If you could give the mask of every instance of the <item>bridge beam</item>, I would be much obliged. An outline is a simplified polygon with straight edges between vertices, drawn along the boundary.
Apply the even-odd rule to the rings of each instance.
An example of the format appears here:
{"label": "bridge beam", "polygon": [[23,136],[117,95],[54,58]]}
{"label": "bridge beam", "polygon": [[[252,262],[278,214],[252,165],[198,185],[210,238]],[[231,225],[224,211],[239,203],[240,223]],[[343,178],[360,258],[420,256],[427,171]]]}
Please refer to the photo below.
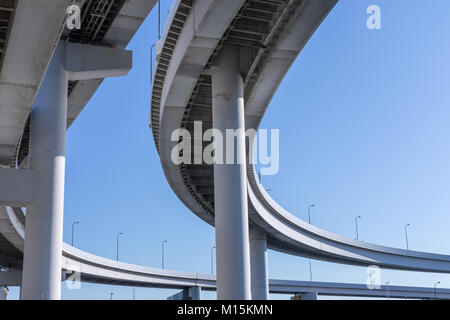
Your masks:
{"label": "bridge beam", "polygon": [[250,248],[251,270],[251,292],[253,300],[268,300],[269,298],[268,264],[267,251],[267,238],[265,233],[255,228],[250,228]]}
{"label": "bridge beam", "polygon": [[21,286],[22,278],[22,272],[18,270],[9,270],[7,271],[0,271],[0,286],[10,287],[15,286]]}
{"label": "bridge beam", "polygon": [[8,287],[4,286],[1,286],[0,284],[0,300],[7,300],[8,293],[9,291]]}
{"label": "bridge beam", "polygon": [[26,206],[32,202],[33,198],[33,183],[34,179],[32,170],[13,169],[5,168],[0,168],[0,206]]}
{"label": "bridge beam", "polygon": [[307,292],[309,293],[296,294],[295,296],[291,297],[291,300],[318,300],[318,296],[316,292]]}
{"label": "bridge beam", "polygon": [[201,288],[199,287],[189,287],[191,288],[187,288],[180,292],[174,295],[166,299],[168,300],[193,300],[191,301],[197,300],[201,300]]}
{"label": "bridge beam", "polygon": [[128,74],[132,66],[132,52],[127,50],[88,45],[75,43],[67,43],[65,53],[65,70],[68,72],[69,80],[84,80],[124,76]]}
{"label": "bridge beam", "polygon": [[[221,147],[215,138],[215,149],[217,154],[219,148],[223,148],[223,164],[214,163],[215,213],[217,276],[217,295],[219,300],[251,300],[248,216],[247,195],[245,132],[243,81],[240,71],[239,48],[229,46],[224,48],[216,64],[212,69],[213,128],[219,130],[225,138],[227,129],[239,130],[232,149],[227,150],[225,142]],[[234,151],[233,163],[227,165],[226,160],[229,156],[226,151]]]}

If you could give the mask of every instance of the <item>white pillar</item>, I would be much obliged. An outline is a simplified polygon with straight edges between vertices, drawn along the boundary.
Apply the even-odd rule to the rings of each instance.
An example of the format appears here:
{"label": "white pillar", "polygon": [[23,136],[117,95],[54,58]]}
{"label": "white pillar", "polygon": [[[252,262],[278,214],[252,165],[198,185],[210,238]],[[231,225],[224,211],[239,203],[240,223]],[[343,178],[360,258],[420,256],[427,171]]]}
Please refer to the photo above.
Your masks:
{"label": "white pillar", "polygon": [[251,228],[250,231],[251,274],[251,291],[253,300],[268,300],[269,298],[268,266],[267,247],[267,238],[265,233],[255,228]]}
{"label": "white pillar", "polygon": [[296,294],[295,296],[291,297],[291,300],[318,300],[318,296],[316,292],[312,292],[308,293]]}
{"label": "white pillar", "polygon": [[8,293],[9,291],[8,287],[4,286],[0,286],[0,300],[7,300]]}
{"label": "white pillar", "polygon": [[[240,71],[239,49],[230,46],[224,48],[216,64],[212,69],[213,128],[220,130],[225,138],[227,129],[241,129],[236,140],[233,164],[214,164],[215,211],[216,247],[217,275],[217,296],[219,300],[251,300],[250,277],[249,244],[247,192],[245,132],[244,99],[243,94],[243,81]],[[223,155],[224,163],[227,156],[225,139],[223,148]]]}
{"label": "white pillar", "polygon": [[318,296],[316,292],[312,292],[310,293],[306,293],[301,296],[301,300],[318,300]]}
{"label": "white pillar", "polygon": [[22,293],[22,299],[29,300],[47,299],[56,300],[61,298],[61,265],[64,195],[65,161],[66,127],[67,115],[68,75],[64,68],[65,48],[64,42],[60,42],[55,52],[42,84],[34,105],[31,116],[30,149],[30,166],[35,172],[35,195],[33,203],[28,208],[26,218]]}
{"label": "white pillar", "polygon": [[201,287],[189,287],[178,293],[167,298],[167,300],[201,300]]}

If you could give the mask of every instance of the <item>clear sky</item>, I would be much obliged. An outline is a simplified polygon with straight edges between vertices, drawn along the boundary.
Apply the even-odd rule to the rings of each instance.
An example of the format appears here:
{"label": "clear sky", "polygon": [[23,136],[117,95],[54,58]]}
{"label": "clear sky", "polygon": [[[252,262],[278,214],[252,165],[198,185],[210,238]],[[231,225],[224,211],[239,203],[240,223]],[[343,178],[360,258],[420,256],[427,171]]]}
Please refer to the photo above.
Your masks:
{"label": "clear sky", "polygon": [[[313,203],[312,224],[350,238],[355,238],[354,217],[361,215],[359,223],[360,240],[395,247],[405,248],[404,224],[410,223],[409,234],[410,249],[450,254],[450,147],[450,40],[450,0],[341,0],[310,40],[284,80],[266,113],[261,128],[280,129],[280,170],[278,175],[263,177],[263,184],[272,190],[271,196],[289,211],[303,219],[307,219],[307,207]],[[128,47],[134,51],[134,68],[127,77],[106,80],[68,132],[65,203],[64,240],[70,244],[72,222],[81,221],[75,228],[75,246],[91,253],[114,259],[116,252],[116,233],[123,232],[120,242],[120,260],[139,265],[161,267],[161,242],[166,239],[166,265],[168,269],[205,273],[210,273],[210,249],[214,244],[214,229],[190,212],[174,194],[164,177],[148,123],[150,92],[150,47],[157,39],[156,15],[153,11]],[[309,280],[309,260],[269,251],[269,276],[276,279]],[[313,279],[319,281],[365,283],[367,276],[365,268],[313,261]],[[440,287],[450,288],[450,275],[382,270],[382,283],[433,287],[435,282],[441,281]],[[108,299],[111,291],[116,299],[132,299],[132,289],[82,283],[82,290],[67,290],[63,284],[63,299]],[[366,8],[373,4],[381,6],[382,30],[368,30]],[[136,288],[135,299],[164,299],[177,291]],[[166,16],[171,1],[165,0],[162,11]],[[18,296],[18,290],[12,289],[11,297]],[[214,298],[214,294],[206,293],[204,298]],[[272,298],[289,298],[277,295]]]}

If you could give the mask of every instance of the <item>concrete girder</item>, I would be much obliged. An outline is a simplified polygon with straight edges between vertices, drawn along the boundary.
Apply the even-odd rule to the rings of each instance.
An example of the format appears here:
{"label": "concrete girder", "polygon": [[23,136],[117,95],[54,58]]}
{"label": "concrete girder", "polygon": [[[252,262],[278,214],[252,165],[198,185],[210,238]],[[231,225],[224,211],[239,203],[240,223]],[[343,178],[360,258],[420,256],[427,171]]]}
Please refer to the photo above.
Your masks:
{"label": "concrete girder", "polygon": [[11,207],[0,207],[0,234],[11,244],[19,251],[23,251],[24,245],[24,236],[25,234],[24,229],[24,225],[19,220]]}
{"label": "concrete girder", "polygon": [[14,169],[0,168],[0,206],[14,206],[16,207],[29,205],[32,201],[34,196],[34,173],[32,170]]}
{"label": "concrete girder", "polygon": [[13,161],[18,143],[20,139],[31,109],[34,100],[41,83],[57,42],[59,38],[66,15],[66,10],[71,1],[67,0],[52,1],[44,0],[35,0],[31,1],[18,1],[15,11],[15,15],[11,29],[0,75],[0,165],[9,166]]}
{"label": "concrete girder", "polygon": [[68,77],[70,81],[81,80],[86,80],[103,78],[124,76],[128,74],[132,67],[132,52],[127,50],[102,47],[73,43],[65,43],[65,69],[68,73]]}
{"label": "concrete girder", "polygon": [[13,269],[5,271],[0,271],[0,286],[5,286],[9,287],[16,286],[21,286],[22,280],[22,271],[18,270],[11,270]]}

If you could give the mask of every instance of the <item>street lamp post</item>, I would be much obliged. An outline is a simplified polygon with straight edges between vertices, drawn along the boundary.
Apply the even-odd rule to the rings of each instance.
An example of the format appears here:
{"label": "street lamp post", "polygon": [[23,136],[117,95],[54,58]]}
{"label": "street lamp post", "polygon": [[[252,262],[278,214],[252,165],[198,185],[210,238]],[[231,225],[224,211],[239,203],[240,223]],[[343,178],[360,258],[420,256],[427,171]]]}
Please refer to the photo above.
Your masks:
{"label": "street lamp post", "polygon": [[[313,204],[308,207],[308,221],[310,225],[311,223],[311,211],[310,213],[311,208],[315,207],[315,205]],[[309,260],[310,277],[310,278],[311,283],[313,279],[312,276],[312,262],[310,258]]]}
{"label": "street lamp post", "polygon": [[407,250],[409,250],[408,235],[407,231],[407,227],[411,226],[409,225],[411,224],[406,224],[404,230],[405,228],[405,232],[406,246]]}
{"label": "street lamp post", "polygon": [[153,44],[151,47],[151,48],[150,52],[151,51],[150,68],[150,76],[151,84],[153,84],[153,50],[156,45],[157,44]]}
{"label": "street lamp post", "polygon": [[309,206],[308,209],[308,221],[310,225],[311,223],[311,213],[310,215],[311,211],[310,213],[311,208],[315,207],[315,205],[313,204]]}
{"label": "street lamp post", "polygon": [[435,283],[434,288],[435,300],[437,300],[437,294],[436,287],[439,283],[440,285],[440,281],[439,281]]}
{"label": "street lamp post", "polygon": [[120,235],[121,235],[125,234],[121,232],[117,234],[116,243],[116,260],[119,261],[119,239]]}
{"label": "street lamp post", "polygon": [[166,240],[165,239],[162,243],[162,269],[166,268],[165,267],[165,262],[164,247],[165,249],[164,245],[169,242]]}
{"label": "street lamp post", "polygon": [[362,216],[357,216],[355,219],[356,235],[356,240],[359,240],[359,236],[358,223],[358,219],[362,218]]}
{"label": "street lamp post", "polygon": [[386,282],[385,284],[386,288],[386,292],[387,300],[389,300],[390,299],[389,294],[389,286],[390,282]]}
{"label": "street lamp post", "polygon": [[158,40],[160,40],[161,36],[161,0],[158,0]]}
{"label": "street lamp post", "polygon": [[74,226],[77,224],[79,224],[79,221],[75,221],[77,222],[72,223],[72,235],[71,244],[73,248],[74,242]]}
{"label": "street lamp post", "polygon": [[211,248],[211,274],[214,275],[214,271],[213,256],[213,250],[217,248],[215,246]]}

